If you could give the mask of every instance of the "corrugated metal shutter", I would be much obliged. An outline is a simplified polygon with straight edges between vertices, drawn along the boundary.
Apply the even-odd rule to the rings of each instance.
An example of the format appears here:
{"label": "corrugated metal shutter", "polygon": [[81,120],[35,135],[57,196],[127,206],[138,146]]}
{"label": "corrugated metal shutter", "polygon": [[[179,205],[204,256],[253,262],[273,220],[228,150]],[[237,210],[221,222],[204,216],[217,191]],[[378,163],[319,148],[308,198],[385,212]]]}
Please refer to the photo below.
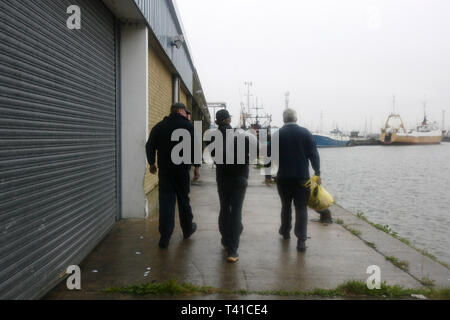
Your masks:
{"label": "corrugated metal shutter", "polygon": [[[114,17],[100,0],[33,0],[0,0],[0,256],[0,299],[27,299],[40,297],[57,284],[68,265],[80,263],[113,226],[117,215],[116,156],[116,58]],[[70,5],[80,5],[82,17],[81,30],[69,30],[65,24],[69,16],[66,12]]]}

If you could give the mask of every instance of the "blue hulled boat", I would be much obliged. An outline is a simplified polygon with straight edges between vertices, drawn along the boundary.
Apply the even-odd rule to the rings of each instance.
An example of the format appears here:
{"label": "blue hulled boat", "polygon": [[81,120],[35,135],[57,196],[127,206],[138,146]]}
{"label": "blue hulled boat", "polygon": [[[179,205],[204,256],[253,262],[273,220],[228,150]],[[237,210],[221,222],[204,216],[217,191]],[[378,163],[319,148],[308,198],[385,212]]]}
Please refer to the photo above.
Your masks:
{"label": "blue hulled boat", "polygon": [[329,135],[325,134],[313,134],[317,147],[321,148],[322,147],[345,147],[349,146],[351,141],[349,136],[344,135],[342,132],[336,129],[332,131]]}

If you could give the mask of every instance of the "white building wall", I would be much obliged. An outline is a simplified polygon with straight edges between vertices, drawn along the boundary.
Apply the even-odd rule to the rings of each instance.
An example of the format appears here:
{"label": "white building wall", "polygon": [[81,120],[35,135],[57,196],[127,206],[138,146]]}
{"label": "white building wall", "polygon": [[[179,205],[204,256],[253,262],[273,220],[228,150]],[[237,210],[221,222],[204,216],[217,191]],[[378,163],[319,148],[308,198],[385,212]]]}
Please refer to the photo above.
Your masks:
{"label": "white building wall", "polygon": [[148,79],[148,33],[147,26],[143,24],[121,24],[121,30],[120,57],[121,65],[121,132],[122,202],[122,218],[145,218],[147,214],[147,202],[144,190],[144,180],[146,168],[146,157],[145,146],[148,135]]}

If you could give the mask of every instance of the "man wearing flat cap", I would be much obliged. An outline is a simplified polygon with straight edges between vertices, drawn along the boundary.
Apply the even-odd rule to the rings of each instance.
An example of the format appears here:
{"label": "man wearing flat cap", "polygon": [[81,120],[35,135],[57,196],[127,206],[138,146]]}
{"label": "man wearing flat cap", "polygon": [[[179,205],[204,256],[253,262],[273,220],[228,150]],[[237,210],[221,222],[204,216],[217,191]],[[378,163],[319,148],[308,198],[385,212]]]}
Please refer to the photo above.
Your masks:
{"label": "man wearing flat cap", "polygon": [[[147,157],[151,174],[158,174],[159,180],[159,231],[161,235],[159,243],[159,247],[163,249],[168,247],[175,225],[175,202],[178,201],[180,224],[184,235],[184,239],[188,239],[196,231],[197,226],[193,221],[193,216],[189,198],[190,188],[190,175],[191,165],[195,162],[176,164],[173,162],[171,157],[173,148],[179,143],[172,140],[172,135],[175,130],[180,129],[185,129],[190,133],[192,145],[194,145],[194,128],[188,117],[186,106],[181,103],[176,103],[171,108],[171,114],[153,128],[146,146]],[[199,179],[200,175],[200,164],[195,164],[194,177],[194,181]],[[156,167],[156,153],[158,157],[158,162]],[[194,153],[192,148],[192,159],[194,159]]]}

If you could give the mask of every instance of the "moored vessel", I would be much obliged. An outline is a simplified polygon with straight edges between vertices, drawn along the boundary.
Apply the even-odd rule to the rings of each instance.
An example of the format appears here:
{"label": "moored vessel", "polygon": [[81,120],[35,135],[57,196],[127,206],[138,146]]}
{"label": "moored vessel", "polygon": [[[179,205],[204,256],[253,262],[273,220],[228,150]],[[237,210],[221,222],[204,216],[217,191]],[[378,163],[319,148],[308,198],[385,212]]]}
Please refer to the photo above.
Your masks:
{"label": "moored vessel", "polygon": [[436,123],[428,120],[426,114],[425,114],[422,122],[413,129],[408,132],[399,114],[392,113],[389,116],[384,127],[381,131],[380,141],[386,145],[396,145],[400,144],[407,145],[411,145],[418,144],[416,145],[433,144],[440,144],[442,140],[442,133]]}
{"label": "moored vessel", "polygon": [[330,134],[323,134],[317,133],[313,134],[317,147],[321,148],[326,147],[345,147],[349,146],[351,141],[349,136],[346,135],[336,128],[335,130],[331,131]]}

